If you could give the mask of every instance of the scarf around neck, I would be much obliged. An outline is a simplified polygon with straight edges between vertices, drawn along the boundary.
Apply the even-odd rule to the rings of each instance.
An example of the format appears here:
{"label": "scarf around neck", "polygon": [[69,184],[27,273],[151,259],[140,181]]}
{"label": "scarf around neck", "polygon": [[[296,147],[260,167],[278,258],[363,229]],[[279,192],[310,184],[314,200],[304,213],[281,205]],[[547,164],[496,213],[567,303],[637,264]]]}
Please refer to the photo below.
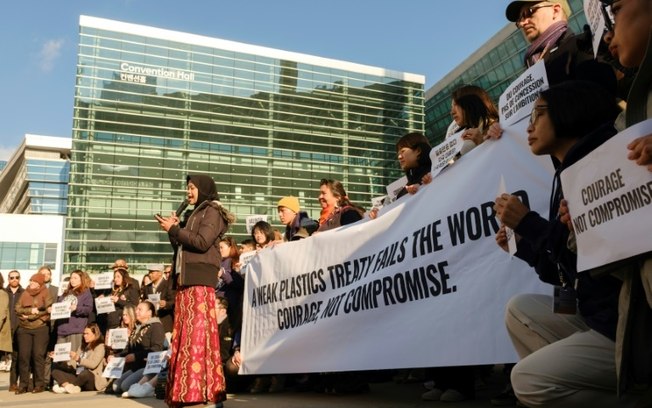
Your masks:
{"label": "scarf around neck", "polygon": [[568,30],[568,26],[566,21],[560,21],[554,23],[537,38],[533,41],[527,49],[525,55],[525,63],[528,68],[533,65],[546,55],[550,50]]}

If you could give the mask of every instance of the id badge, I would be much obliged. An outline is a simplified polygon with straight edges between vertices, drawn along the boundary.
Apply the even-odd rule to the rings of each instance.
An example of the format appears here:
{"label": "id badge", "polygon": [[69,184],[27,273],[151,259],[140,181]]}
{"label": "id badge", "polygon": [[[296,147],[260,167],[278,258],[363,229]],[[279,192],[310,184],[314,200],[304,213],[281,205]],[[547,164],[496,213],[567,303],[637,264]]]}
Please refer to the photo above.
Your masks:
{"label": "id badge", "polygon": [[576,296],[574,291],[569,288],[559,286],[555,286],[554,291],[553,312],[561,314],[573,314],[573,315],[577,313],[577,301]]}

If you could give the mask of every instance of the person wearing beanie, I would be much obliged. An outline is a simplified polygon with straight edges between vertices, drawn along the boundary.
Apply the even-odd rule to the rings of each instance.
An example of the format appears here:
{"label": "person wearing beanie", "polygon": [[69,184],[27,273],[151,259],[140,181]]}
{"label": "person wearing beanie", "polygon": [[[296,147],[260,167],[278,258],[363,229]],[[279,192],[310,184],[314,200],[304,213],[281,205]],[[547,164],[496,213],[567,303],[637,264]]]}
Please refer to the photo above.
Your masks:
{"label": "person wearing beanie", "polygon": [[30,279],[29,285],[22,294],[15,307],[16,313],[19,320],[17,332],[20,383],[15,393],[22,394],[28,392],[28,382],[30,378],[30,368],[33,368],[32,374],[34,382],[33,394],[45,391],[44,371],[45,357],[49,340],[49,323],[50,317],[48,309],[54,301],[45,285],[45,275],[36,272]]}
{"label": "person wearing beanie", "polygon": [[[166,403],[171,407],[210,403],[219,405],[226,397],[226,386],[221,363],[219,328],[215,314],[215,293],[221,261],[218,243],[235,219],[234,215],[221,205],[214,179],[207,175],[188,175],[186,197],[189,205],[194,207],[181,222],[174,212],[168,217],[156,216],[162,229],[166,231],[174,251],[171,281],[176,290],[173,332],[179,334],[172,337],[166,392]],[[200,361],[201,369],[196,368]]]}
{"label": "person wearing beanie", "polygon": [[279,218],[282,224],[286,226],[286,230],[284,234],[284,241],[290,241],[302,239],[311,235],[319,227],[318,223],[310,218],[306,212],[300,210],[300,206],[298,198],[293,196],[286,196],[279,200],[277,207]]}

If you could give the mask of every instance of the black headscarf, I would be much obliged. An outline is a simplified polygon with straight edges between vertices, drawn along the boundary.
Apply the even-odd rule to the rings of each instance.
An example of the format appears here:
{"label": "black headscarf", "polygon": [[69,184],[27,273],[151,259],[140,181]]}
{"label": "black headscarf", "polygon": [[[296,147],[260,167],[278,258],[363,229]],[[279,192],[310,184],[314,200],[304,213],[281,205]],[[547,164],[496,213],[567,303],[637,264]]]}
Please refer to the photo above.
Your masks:
{"label": "black headscarf", "polygon": [[199,174],[191,175],[193,174],[187,176],[187,183],[191,181],[197,187],[198,191],[198,199],[195,208],[205,201],[219,200],[219,196],[217,190],[214,180],[208,175]]}

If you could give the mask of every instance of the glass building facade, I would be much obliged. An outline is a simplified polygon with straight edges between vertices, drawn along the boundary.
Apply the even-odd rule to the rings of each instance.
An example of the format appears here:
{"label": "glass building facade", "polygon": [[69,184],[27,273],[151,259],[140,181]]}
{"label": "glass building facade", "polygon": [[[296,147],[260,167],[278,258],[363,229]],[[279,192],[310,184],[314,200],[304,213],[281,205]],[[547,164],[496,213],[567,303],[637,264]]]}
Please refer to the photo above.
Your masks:
{"label": "glass building facade", "polygon": [[[461,65],[426,92],[425,112],[426,116],[426,134],[433,143],[437,144],[443,141],[448,127],[451,122],[451,94],[458,87],[469,84],[476,85],[486,90],[496,103],[503,92],[524,70],[523,56],[528,45],[520,30],[513,23],[509,24]],[[582,28],[586,22],[582,0],[568,0],[572,13],[568,21],[570,29],[577,33],[582,32]]]}
{"label": "glass building facade", "polygon": [[171,246],[153,217],[155,213],[169,214],[185,196],[185,176],[190,173],[207,173],[216,180],[221,201],[239,218],[228,234],[240,240],[246,237],[245,218],[249,215],[268,215],[276,221],[276,202],[285,195],[299,196],[302,208],[316,219],[319,211],[317,199],[320,178],[334,178],[343,181],[352,200],[368,207],[371,197],[384,194],[385,186],[402,175],[395,161],[395,143],[405,132],[424,130],[423,76],[165,30],[84,16],[80,20],[80,37],[74,109],[68,216],[66,222],[64,269],[82,267],[87,270],[103,270],[117,258],[124,258],[137,269],[145,263],[170,261]]}

